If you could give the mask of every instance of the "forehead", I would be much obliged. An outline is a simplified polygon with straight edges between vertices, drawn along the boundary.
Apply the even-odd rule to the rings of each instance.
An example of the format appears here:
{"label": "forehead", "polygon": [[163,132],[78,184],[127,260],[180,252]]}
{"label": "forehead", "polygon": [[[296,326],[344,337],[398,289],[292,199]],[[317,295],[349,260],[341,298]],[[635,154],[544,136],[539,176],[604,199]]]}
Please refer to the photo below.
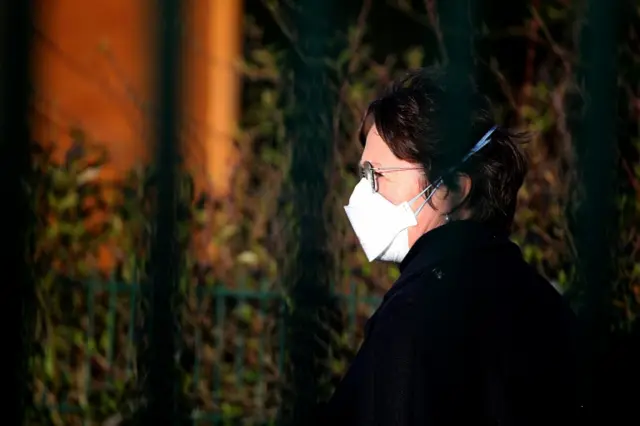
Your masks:
{"label": "forehead", "polygon": [[370,128],[366,138],[366,143],[362,154],[360,163],[369,162],[374,166],[379,167],[399,167],[404,166],[408,163],[395,156],[387,144],[382,138],[374,125]]}

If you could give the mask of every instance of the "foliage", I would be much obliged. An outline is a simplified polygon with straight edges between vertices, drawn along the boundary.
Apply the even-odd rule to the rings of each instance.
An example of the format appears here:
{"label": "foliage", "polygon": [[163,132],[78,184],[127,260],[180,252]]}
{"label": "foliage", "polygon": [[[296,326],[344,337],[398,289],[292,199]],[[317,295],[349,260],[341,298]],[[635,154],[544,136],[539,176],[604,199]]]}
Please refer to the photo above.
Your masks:
{"label": "foliage", "polygon": [[[132,417],[144,402],[141,392],[140,356],[145,346],[141,336],[145,309],[141,290],[147,281],[149,230],[153,209],[153,172],[147,167],[134,168],[123,180],[108,181],[99,177],[101,168],[109,163],[105,147],[89,142],[82,131],[72,130],[73,144],[61,165],[52,160],[52,150],[39,147],[32,159],[40,180],[36,186],[38,224],[36,254],[39,305],[36,338],[37,351],[32,364],[35,409],[29,414],[33,424],[74,425],[84,421],[125,420]],[[207,262],[198,260],[198,240],[217,212],[205,195],[194,196],[192,179],[184,174],[179,187],[179,242],[185,253],[179,287],[182,344],[178,354],[183,380],[182,389],[191,407],[189,414],[206,419],[212,412],[223,418],[235,418],[253,411],[262,418],[273,418],[278,404],[276,382],[279,370],[276,320],[281,304],[268,292],[272,290],[264,276],[236,268],[231,282],[238,283],[238,294],[225,292]],[[254,253],[245,250],[238,258],[250,267],[256,262]],[[250,293],[259,286],[266,298],[260,299]],[[216,243],[229,236],[217,235]],[[241,343],[243,354],[237,352]]]}
{"label": "foliage", "polygon": [[[35,375],[34,398],[40,411],[33,413],[32,422],[47,424],[75,424],[65,413],[46,409],[53,406],[67,404],[98,417],[115,411],[118,400],[124,398],[134,383],[135,357],[133,345],[128,339],[130,326],[134,323],[134,310],[130,310],[126,298],[109,289],[93,284],[99,280],[99,271],[103,269],[99,257],[102,251],[111,246],[123,250],[114,254],[117,267],[112,273],[127,276],[137,255],[135,238],[142,234],[136,228],[136,218],[127,216],[126,212],[131,209],[131,200],[127,204],[118,189],[99,179],[100,169],[107,164],[108,158],[104,147],[89,143],[82,131],[72,130],[73,143],[67,152],[63,164],[56,164],[52,159],[53,149],[40,146],[34,154],[34,163],[39,180],[36,190],[36,212],[39,219],[35,260],[38,282],[37,292],[39,308],[35,341],[40,348],[32,367]],[[126,217],[130,229],[124,230],[122,214]],[[132,288],[126,288],[125,297]]]}

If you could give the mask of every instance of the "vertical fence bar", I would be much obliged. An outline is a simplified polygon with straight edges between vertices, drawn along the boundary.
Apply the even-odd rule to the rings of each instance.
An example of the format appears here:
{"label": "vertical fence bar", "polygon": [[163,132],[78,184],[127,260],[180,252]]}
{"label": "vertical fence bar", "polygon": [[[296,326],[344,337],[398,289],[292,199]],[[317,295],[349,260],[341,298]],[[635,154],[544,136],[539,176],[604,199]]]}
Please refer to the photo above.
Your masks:
{"label": "vertical fence bar", "polygon": [[459,161],[470,147],[467,146],[470,140],[471,124],[471,112],[470,99],[472,92],[472,80],[474,76],[473,57],[473,39],[472,8],[475,4],[475,0],[452,0],[438,2],[443,34],[443,42],[447,58],[444,78],[447,94],[443,107],[444,123],[444,136],[451,148],[449,160],[453,166]]}
{"label": "vertical fence bar", "polygon": [[153,135],[157,139],[155,157],[157,192],[154,231],[152,236],[150,274],[151,283],[150,294],[151,298],[147,321],[148,344],[146,356],[147,367],[146,388],[147,403],[142,425],[178,425],[178,379],[176,365],[176,312],[173,305],[178,284],[178,270],[180,254],[177,250],[177,180],[179,113],[180,53],[181,0],[159,0],[156,4],[158,16],[153,28],[157,30],[157,75],[156,84],[157,101]]}
{"label": "vertical fence bar", "polygon": [[264,420],[266,411],[264,406],[266,398],[267,389],[267,385],[265,373],[266,341],[266,322],[269,315],[269,299],[268,295],[271,283],[266,279],[260,280],[259,301],[259,313],[262,326],[262,330],[258,339],[258,382],[255,387],[255,405],[257,408],[258,419]]}
{"label": "vertical fence bar", "polygon": [[616,154],[617,86],[617,48],[616,25],[619,3],[605,0],[588,0],[586,18],[581,35],[579,79],[585,91],[585,105],[579,126],[576,148],[578,177],[581,181],[580,189],[582,193],[579,198],[574,231],[574,236],[578,258],[578,271],[584,296],[584,308],[579,314],[585,327],[589,378],[596,371],[594,362],[604,351],[611,321],[611,295],[613,280],[613,264],[615,254],[612,250],[615,236],[611,233],[617,232],[615,204]]}
{"label": "vertical fence bar", "polygon": [[35,284],[30,262],[33,251],[32,227],[34,218],[31,199],[26,185],[32,183],[30,172],[30,137],[28,121],[28,111],[31,99],[31,69],[30,65],[32,25],[32,0],[2,2],[0,8],[0,55],[0,178],[3,188],[2,192],[5,215],[3,245],[7,248],[2,258],[3,285],[5,289],[2,299],[7,305],[4,312],[8,313],[5,341],[5,347],[8,359],[4,367],[9,379],[5,385],[6,395],[3,399],[3,423],[18,425],[25,424],[27,407],[31,399],[29,393],[31,381],[28,365],[30,355],[35,311]]}
{"label": "vertical fence bar", "polygon": [[90,424],[92,411],[89,402],[92,390],[91,363],[92,358],[96,349],[95,340],[95,316],[96,288],[98,284],[94,279],[87,282],[86,296],[87,310],[87,328],[85,337],[84,372],[84,380],[83,393],[81,401],[81,406],[83,410],[83,425]]}
{"label": "vertical fence bar", "polygon": [[215,344],[216,364],[213,369],[213,377],[212,381],[213,387],[212,392],[214,396],[214,401],[219,407],[222,403],[223,399],[222,388],[223,390],[223,380],[225,372],[224,366],[225,358],[225,325],[227,297],[221,283],[217,283],[213,291],[213,295],[215,306],[215,318],[213,322],[215,330]]}
{"label": "vertical fence bar", "polygon": [[285,396],[279,422],[287,425],[302,425],[311,423],[314,409],[321,392],[320,385],[324,371],[322,366],[327,364],[328,350],[323,344],[321,315],[330,302],[330,284],[333,272],[332,257],[328,243],[330,234],[326,206],[334,147],[332,129],[333,93],[326,64],[335,18],[334,1],[320,0],[304,0],[296,3],[295,20],[296,39],[288,57],[288,66],[294,76],[289,99],[287,122],[288,136],[291,146],[291,166],[287,182],[292,210],[288,223],[289,264],[285,266],[285,278],[289,299],[289,309],[286,321],[287,386],[290,392]]}

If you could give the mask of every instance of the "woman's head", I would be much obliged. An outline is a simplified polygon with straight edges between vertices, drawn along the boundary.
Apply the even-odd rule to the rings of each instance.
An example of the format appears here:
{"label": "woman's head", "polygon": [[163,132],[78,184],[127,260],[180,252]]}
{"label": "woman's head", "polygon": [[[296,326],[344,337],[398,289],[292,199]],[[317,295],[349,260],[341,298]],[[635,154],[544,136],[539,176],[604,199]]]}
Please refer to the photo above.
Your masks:
{"label": "woman's head", "polygon": [[462,163],[463,158],[495,124],[491,117],[489,101],[479,94],[473,94],[470,122],[471,138],[463,143],[445,140],[443,107],[445,92],[440,76],[429,70],[422,69],[411,73],[391,86],[385,94],[371,103],[363,119],[360,131],[360,140],[364,147],[360,166],[371,164],[374,169],[379,194],[396,206],[420,195],[410,206],[416,216],[416,224],[408,229],[408,246],[412,245],[423,234],[449,220],[471,220],[486,223],[490,226],[506,230],[511,226],[515,210],[517,194],[526,172],[526,160],[517,145],[523,140],[523,134],[514,134],[498,126],[491,134],[489,143]]}

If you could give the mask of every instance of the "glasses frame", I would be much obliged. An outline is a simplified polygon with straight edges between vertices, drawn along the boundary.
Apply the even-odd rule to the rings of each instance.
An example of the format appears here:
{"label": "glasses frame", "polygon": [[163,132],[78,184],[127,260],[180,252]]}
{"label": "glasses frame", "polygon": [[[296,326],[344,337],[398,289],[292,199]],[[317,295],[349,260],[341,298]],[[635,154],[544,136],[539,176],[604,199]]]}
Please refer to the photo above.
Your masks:
{"label": "glasses frame", "polygon": [[421,170],[423,167],[374,167],[371,162],[366,161],[359,165],[359,169],[360,177],[368,180],[371,184],[372,191],[377,194],[379,187],[377,178],[379,173],[380,174],[395,172],[413,170]]}

